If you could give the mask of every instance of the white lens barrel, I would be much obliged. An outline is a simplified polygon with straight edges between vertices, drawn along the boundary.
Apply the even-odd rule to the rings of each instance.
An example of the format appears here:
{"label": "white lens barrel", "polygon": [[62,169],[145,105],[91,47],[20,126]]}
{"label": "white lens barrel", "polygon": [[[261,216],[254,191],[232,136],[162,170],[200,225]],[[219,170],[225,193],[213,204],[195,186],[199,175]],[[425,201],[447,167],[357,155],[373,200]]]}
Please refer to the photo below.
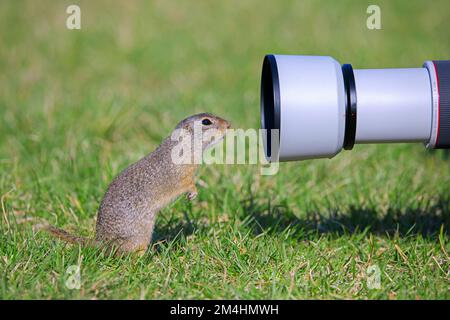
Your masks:
{"label": "white lens barrel", "polygon": [[[386,69],[352,69],[351,65],[341,65],[334,58],[323,56],[278,55],[268,55],[264,58],[261,87],[261,112],[262,128],[268,130],[265,140],[266,157],[271,161],[301,160],[315,158],[331,158],[340,152],[342,148],[351,149],[355,143],[418,142],[422,142],[431,147],[449,148],[450,144],[450,61],[442,61],[426,62],[423,68]],[[279,141],[273,144],[270,140],[270,131],[279,129]]]}
{"label": "white lens barrel", "polygon": [[[341,65],[331,57],[309,56],[277,55],[273,56],[266,56],[263,69],[263,87],[270,77],[271,84],[262,89],[262,101],[263,129],[279,129],[279,160],[283,161],[313,158],[333,157],[342,149],[345,126],[345,93]],[[275,117],[279,117],[279,125],[269,126],[264,116],[269,114],[272,108]],[[265,153],[271,161],[276,160],[277,155]],[[279,93],[272,93],[272,88]],[[270,98],[275,95],[275,99]]]}
{"label": "white lens barrel", "polygon": [[430,139],[432,114],[432,100],[429,75],[427,69],[423,68],[403,69],[376,69],[354,70],[357,95],[357,118],[356,143],[378,143],[401,142],[426,142]]}

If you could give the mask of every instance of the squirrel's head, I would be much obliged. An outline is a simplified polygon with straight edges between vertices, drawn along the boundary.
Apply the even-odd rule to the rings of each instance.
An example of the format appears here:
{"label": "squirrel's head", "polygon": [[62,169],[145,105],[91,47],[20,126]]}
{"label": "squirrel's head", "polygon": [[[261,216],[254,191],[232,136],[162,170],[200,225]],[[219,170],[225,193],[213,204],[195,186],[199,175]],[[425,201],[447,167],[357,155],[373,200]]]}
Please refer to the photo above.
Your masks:
{"label": "squirrel's head", "polygon": [[202,149],[204,150],[209,147],[220,141],[225,136],[226,132],[231,126],[230,122],[224,119],[209,113],[199,113],[191,116],[183,120],[177,125],[175,129],[182,129],[187,131],[194,139],[201,138],[202,144]]}

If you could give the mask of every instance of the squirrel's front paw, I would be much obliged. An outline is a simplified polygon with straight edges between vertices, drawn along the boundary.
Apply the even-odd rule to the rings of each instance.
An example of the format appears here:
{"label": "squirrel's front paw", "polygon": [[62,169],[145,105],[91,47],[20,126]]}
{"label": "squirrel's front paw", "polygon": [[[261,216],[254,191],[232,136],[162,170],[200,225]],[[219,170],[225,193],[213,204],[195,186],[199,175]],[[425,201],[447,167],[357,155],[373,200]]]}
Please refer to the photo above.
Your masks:
{"label": "squirrel's front paw", "polygon": [[187,194],[187,199],[191,201],[197,197],[198,193],[196,190],[195,191],[189,192]]}

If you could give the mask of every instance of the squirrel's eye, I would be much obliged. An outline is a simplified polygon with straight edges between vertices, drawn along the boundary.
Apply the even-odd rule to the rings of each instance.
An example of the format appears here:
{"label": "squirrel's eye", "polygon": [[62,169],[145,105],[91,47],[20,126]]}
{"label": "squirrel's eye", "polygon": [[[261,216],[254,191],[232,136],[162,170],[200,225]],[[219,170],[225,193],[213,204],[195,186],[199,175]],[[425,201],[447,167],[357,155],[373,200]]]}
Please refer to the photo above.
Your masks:
{"label": "squirrel's eye", "polygon": [[208,119],[206,118],[202,120],[202,124],[208,126],[206,125],[210,125],[213,123]]}

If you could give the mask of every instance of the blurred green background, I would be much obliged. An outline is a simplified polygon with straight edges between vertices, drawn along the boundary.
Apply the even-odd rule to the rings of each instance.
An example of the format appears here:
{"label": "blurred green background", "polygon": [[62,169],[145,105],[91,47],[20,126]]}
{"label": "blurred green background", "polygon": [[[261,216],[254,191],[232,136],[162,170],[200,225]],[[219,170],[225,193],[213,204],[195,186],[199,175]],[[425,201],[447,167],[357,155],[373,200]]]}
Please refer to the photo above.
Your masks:
{"label": "blurred green background", "polygon": [[[448,233],[450,202],[450,155],[443,151],[426,151],[422,145],[356,146],[352,152],[343,152],[334,159],[281,164],[278,176],[260,177],[258,166],[203,166],[199,173],[200,195],[192,205],[181,199],[160,214],[153,248],[143,258],[115,260],[87,248],[68,247],[31,228],[34,223],[45,221],[86,236],[93,236],[97,206],[109,182],[120,170],[154,149],[183,117],[204,111],[216,113],[242,128],[259,128],[259,91],[262,57],[268,53],[329,55],[356,68],[419,67],[426,60],[450,59],[449,1],[270,1],[0,1],[0,186],[2,216],[0,242],[1,298],[328,298],[448,298]],[[82,290],[68,290],[63,283],[67,266],[79,263],[82,267]],[[81,6],[81,30],[66,29],[66,7],[72,3]],[[373,3],[381,7],[382,30],[368,30],[366,8]],[[366,269],[375,263],[382,270],[380,290],[366,287]]]}

